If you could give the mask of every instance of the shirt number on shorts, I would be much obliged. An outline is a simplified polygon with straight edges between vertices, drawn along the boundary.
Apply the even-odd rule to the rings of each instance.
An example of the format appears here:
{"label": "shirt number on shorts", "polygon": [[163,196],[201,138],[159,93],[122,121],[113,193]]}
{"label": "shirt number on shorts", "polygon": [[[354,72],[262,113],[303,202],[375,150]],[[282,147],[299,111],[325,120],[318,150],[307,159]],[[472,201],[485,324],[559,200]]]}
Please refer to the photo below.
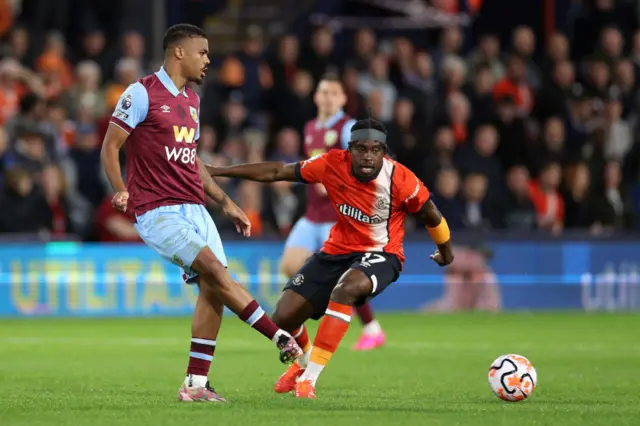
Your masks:
{"label": "shirt number on shorts", "polygon": [[367,267],[371,266],[373,264],[382,263],[386,261],[386,258],[379,254],[367,253],[362,257],[361,262],[360,262],[362,266]]}

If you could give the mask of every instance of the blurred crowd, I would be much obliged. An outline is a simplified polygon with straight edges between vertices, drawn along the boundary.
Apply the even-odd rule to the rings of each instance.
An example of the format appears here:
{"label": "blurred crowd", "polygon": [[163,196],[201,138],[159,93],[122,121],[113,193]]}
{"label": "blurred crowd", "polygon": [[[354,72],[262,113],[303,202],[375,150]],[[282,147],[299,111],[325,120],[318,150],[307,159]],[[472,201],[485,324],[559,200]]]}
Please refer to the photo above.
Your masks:
{"label": "blurred crowd", "polygon": [[[199,153],[204,161],[215,166],[265,160],[293,162],[302,159],[301,133],[306,121],[316,116],[312,96],[318,79],[327,71],[341,74],[348,101],[343,110],[354,118],[370,115],[384,122],[389,132],[389,145],[396,159],[410,168],[425,182],[452,229],[525,231],[538,230],[558,235],[568,230],[584,230],[596,234],[637,229],[639,208],[640,136],[640,36],[635,21],[621,25],[615,14],[585,9],[571,34],[554,33],[540,46],[531,27],[514,27],[508,45],[489,32],[473,34],[455,26],[443,28],[428,48],[416,48],[407,37],[381,38],[369,29],[359,29],[339,54],[332,29],[325,27],[314,28],[307,41],[288,34],[268,46],[260,27],[248,27],[241,52],[213,58],[206,84],[196,88],[202,99]],[[131,30],[112,38],[100,30],[84,30],[79,45],[72,49],[61,32],[47,32],[37,46],[31,42],[32,28],[17,19],[5,27],[0,64],[0,233],[32,233],[61,238],[70,233],[83,240],[134,241],[138,239],[129,219],[110,208],[111,190],[100,167],[100,147],[111,113],[121,93],[131,83],[160,66],[149,61],[147,40],[139,33]],[[218,182],[251,217],[255,235],[285,235],[304,210],[304,187],[285,183],[270,185],[217,178]],[[223,232],[232,230],[212,201],[208,206]],[[615,1],[604,1],[607,5],[615,11]]]}

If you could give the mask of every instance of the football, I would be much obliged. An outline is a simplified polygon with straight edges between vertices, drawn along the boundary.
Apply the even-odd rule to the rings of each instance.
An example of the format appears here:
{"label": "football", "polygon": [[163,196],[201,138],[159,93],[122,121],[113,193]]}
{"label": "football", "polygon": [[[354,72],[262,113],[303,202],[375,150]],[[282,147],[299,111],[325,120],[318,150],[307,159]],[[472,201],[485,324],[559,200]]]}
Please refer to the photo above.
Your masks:
{"label": "football", "polygon": [[529,397],[534,390],[537,384],[537,373],[531,362],[526,357],[515,354],[508,354],[499,357],[491,364],[488,374],[488,382],[493,392],[502,400],[512,402],[521,401]]}

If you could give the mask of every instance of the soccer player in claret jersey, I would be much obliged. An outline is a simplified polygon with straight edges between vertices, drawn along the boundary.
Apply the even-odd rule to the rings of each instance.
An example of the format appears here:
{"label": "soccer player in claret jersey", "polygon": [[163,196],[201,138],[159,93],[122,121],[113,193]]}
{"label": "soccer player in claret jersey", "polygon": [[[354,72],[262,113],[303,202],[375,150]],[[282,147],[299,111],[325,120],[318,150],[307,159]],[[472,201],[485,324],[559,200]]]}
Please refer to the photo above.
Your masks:
{"label": "soccer player in claret jersey", "polygon": [[[302,351],[290,334],[276,326],[250,294],[232,279],[227,270],[227,261],[218,232],[204,205],[205,193],[219,203],[226,215],[236,223],[237,230],[246,236],[250,235],[250,222],[246,216],[215,183],[195,153],[200,133],[199,118],[199,96],[187,87],[188,82],[202,83],[208,64],[208,41],[204,32],[197,27],[180,23],[168,29],[163,39],[164,63],[160,70],[129,86],[121,97],[111,119],[102,148],[102,164],[116,193],[112,202],[116,209],[132,213],[137,231],[146,244],[166,259],[183,268],[185,282],[198,284],[199,292],[192,323],[192,334],[187,375],[179,391],[179,400],[226,402],[209,384],[208,375],[225,306],[259,332],[274,342],[279,350],[281,362],[288,362],[302,356]],[[118,153],[126,141],[127,185],[122,179]]]}
{"label": "soccer player in claret jersey", "polygon": [[279,386],[295,391],[296,396],[302,398],[316,398],[315,389],[316,381],[346,333],[352,314],[352,308],[383,292],[385,288],[398,279],[403,261],[404,220],[407,214],[416,214],[423,220],[438,249],[429,257],[441,266],[450,264],[453,260],[449,229],[446,222],[430,198],[429,191],[410,170],[386,156],[387,148],[386,142],[387,132],[382,124],[372,119],[360,120],[352,127],[348,149],[331,151],[299,163],[287,164],[272,162],[249,164],[218,168],[206,167],[212,175],[242,178],[265,182],[280,181],[297,181],[311,184],[322,183],[338,215],[338,219],[321,251],[315,254],[287,284],[272,316],[275,323],[290,332],[310,318],[322,318],[306,369],[295,362],[279,380]]}
{"label": "soccer player in claret jersey", "polygon": [[[306,123],[304,134],[304,151],[307,157],[313,157],[334,149],[347,149],[350,138],[350,129],[356,121],[341,111],[347,99],[340,80],[336,75],[328,74],[322,77],[318,85],[314,98],[318,111],[317,118]],[[337,219],[337,215],[323,185],[320,183],[308,186],[306,215],[297,221],[286,241],[281,268],[288,277],[292,278],[308,259],[320,249],[329,236],[330,230]],[[353,349],[360,350],[370,350],[383,345],[387,339],[379,323],[374,317],[371,305],[367,303],[355,308],[363,326],[363,333]],[[291,332],[305,353],[305,358],[300,361],[304,364],[310,352],[309,336],[305,327],[301,324],[300,328]]]}

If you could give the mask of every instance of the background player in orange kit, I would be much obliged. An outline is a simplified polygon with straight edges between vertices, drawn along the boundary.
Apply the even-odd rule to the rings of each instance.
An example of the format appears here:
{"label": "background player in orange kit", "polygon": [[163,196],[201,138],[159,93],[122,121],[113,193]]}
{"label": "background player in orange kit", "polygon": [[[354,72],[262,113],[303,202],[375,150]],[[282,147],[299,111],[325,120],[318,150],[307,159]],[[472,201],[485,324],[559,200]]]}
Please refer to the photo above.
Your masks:
{"label": "background player in orange kit", "polygon": [[[317,156],[334,149],[347,149],[350,138],[350,131],[355,121],[342,111],[346,98],[341,81],[337,76],[327,74],[320,79],[314,98],[318,113],[317,118],[306,123],[304,135],[304,151],[307,158]],[[306,211],[304,216],[297,221],[286,240],[281,269],[291,279],[313,253],[317,252],[328,238],[331,228],[337,219],[337,214],[322,183],[308,186]],[[355,308],[363,324],[363,333],[353,349],[360,350],[370,350],[385,344],[386,337],[379,323],[374,317],[371,305],[367,303]],[[301,325],[299,329],[293,330],[293,334],[306,354],[310,350],[309,339],[305,326]]]}
{"label": "background player in orange kit", "polygon": [[322,370],[332,356],[347,331],[352,313],[352,306],[357,306],[378,295],[399,277],[403,261],[404,220],[407,214],[417,214],[424,222],[438,249],[429,257],[441,266],[451,264],[453,258],[448,225],[430,198],[429,191],[409,169],[387,157],[386,130],[382,124],[372,119],[358,121],[352,128],[348,150],[334,150],[299,163],[287,164],[272,162],[249,164],[220,168],[207,168],[212,175],[242,178],[265,182],[281,181],[298,181],[310,184],[322,183],[326,187],[328,197],[338,213],[338,219],[321,251],[315,254],[286,285],[272,316],[274,322],[286,330],[295,330],[309,318],[322,319],[306,366],[299,361],[291,366],[279,379],[275,389],[294,391],[298,398],[315,398],[315,384]]}
{"label": "background player in orange kit", "polygon": [[[278,328],[248,292],[232,279],[227,269],[227,260],[217,229],[204,205],[206,194],[219,203],[225,213],[245,236],[250,235],[250,221],[213,180],[196,154],[200,131],[199,119],[200,103],[198,95],[186,86],[188,82],[202,83],[209,63],[207,35],[199,28],[188,24],[178,24],[168,29],[163,39],[164,61],[160,70],[143,78],[128,87],[121,97],[111,119],[102,148],[102,164],[115,193],[112,203],[121,212],[129,212],[134,219],[137,233],[147,245],[167,260],[182,267],[186,283],[199,285],[199,293],[192,322],[192,336],[186,377],[178,392],[179,400],[190,402],[198,401],[227,402],[209,385],[208,374],[225,305],[253,328],[274,342],[280,350],[280,360],[286,362],[303,354],[289,333]],[[127,153],[127,173],[126,186],[121,174],[119,151],[124,145]]]}

